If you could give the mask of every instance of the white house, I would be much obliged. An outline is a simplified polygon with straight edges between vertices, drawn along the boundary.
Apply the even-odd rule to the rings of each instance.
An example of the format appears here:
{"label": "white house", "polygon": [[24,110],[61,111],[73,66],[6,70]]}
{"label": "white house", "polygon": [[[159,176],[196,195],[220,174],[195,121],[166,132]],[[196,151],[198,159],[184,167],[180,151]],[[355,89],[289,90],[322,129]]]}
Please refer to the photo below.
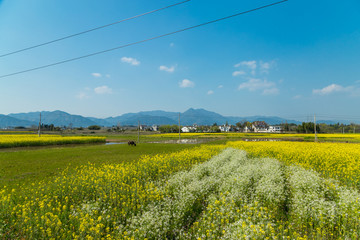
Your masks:
{"label": "white house", "polygon": [[190,132],[190,128],[186,126],[185,126],[181,128],[181,131],[184,133],[189,133]]}
{"label": "white house", "polygon": [[181,128],[181,131],[184,133],[195,132],[196,131],[196,127],[194,126],[185,126]]}
{"label": "white house", "polygon": [[243,130],[243,132],[248,133],[246,132],[250,132],[250,130],[246,125]]}
{"label": "white house", "polygon": [[268,132],[273,133],[281,133],[282,131],[282,127],[280,126],[269,126]]}
{"label": "white house", "polygon": [[140,125],[139,127],[141,131],[145,131],[147,129],[147,125]]}
{"label": "white house", "polygon": [[220,131],[223,132],[229,132],[231,128],[230,126],[224,125],[223,126],[219,126]]}
{"label": "white house", "polygon": [[268,132],[268,125],[263,121],[256,121],[252,123],[252,128],[254,132],[264,133]]}

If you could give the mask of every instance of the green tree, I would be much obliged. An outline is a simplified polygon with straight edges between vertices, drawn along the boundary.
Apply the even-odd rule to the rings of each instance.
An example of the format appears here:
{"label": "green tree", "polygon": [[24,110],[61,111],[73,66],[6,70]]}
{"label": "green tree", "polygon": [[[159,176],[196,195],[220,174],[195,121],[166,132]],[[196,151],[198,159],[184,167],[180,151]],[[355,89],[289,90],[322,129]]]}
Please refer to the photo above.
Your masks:
{"label": "green tree", "polygon": [[92,125],[87,128],[90,130],[99,130],[102,128],[100,126],[96,125]]}
{"label": "green tree", "polygon": [[159,127],[159,131],[162,133],[175,133],[179,132],[179,126],[177,125],[163,125]]}
{"label": "green tree", "polygon": [[216,125],[217,126],[213,126],[210,128],[210,132],[215,133],[221,132],[220,128]]}

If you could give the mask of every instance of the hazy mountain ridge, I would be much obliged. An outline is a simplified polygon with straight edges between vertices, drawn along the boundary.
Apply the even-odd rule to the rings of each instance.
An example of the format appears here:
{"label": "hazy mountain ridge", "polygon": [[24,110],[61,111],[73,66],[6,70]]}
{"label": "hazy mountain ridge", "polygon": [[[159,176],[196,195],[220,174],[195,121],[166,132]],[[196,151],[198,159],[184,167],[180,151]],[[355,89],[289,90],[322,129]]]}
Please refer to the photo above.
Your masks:
{"label": "hazy mountain ridge", "polygon": [[[47,125],[53,124],[56,126],[63,126],[82,127],[86,127],[91,125],[95,125],[98,123],[93,121],[88,118],[78,115],[74,115],[61,111],[57,110],[52,112],[46,111],[42,111],[41,114],[41,122],[44,124],[49,124]],[[29,113],[25,113],[9,114],[8,116],[18,119],[28,121],[33,123],[29,125],[33,124],[37,125],[39,121],[40,116],[40,112],[31,112]]]}
{"label": "hazy mountain ridge", "polygon": [[138,125],[139,120],[141,125],[155,125],[153,124],[159,125],[176,124],[176,121],[167,117],[159,116],[155,116],[140,114],[125,114],[121,116],[108,118],[104,119],[109,123],[110,123],[110,126],[114,126],[121,125],[119,126],[130,125]]}
{"label": "hazy mountain ridge", "polygon": [[0,114],[0,127],[2,128],[11,127],[26,126],[30,126],[34,124],[33,122],[25,120],[18,119],[10,116]]}
{"label": "hazy mountain ridge", "polygon": [[[53,124],[56,126],[87,127],[91,125],[97,125],[109,127],[114,126],[138,125],[138,122],[143,125],[157,125],[178,124],[179,112],[169,112],[160,110],[148,111],[143,111],[136,113],[127,113],[119,116],[104,118],[84,117],[80,115],[76,115],[57,110],[58,111],[42,111],[41,114],[43,124]],[[301,124],[300,121],[286,119],[274,116],[252,116],[242,117],[224,116],[215,112],[208,111],[204,109],[195,109],[191,108],[180,114],[180,119],[181,125],[191,125],[195,124],[200,125],[211,125],[215,123],[222,125],[226,123],[235,125],[238,122],[243,121],[247,121],[251,122],[256,121],[264,121],[272,125],[280,124],[285,122],[290,123]],[[14,113],[6,115],[0,115],[0,128],[21,126],[28,127],[34,125],[38,125],[40,112],[31,112],[27,113]],[[318,120],[318,123],[322,123],[333,124],[339,122],[337,121]],[[340,122],[346,123],[347,121],[338,121]]]}

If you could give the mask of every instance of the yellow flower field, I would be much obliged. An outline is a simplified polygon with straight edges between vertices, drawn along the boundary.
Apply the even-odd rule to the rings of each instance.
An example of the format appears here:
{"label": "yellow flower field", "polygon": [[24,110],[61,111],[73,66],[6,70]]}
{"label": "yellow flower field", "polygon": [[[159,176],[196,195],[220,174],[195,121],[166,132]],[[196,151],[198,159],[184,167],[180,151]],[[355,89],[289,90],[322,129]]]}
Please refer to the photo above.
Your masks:
{"label": "yellow flower field", "polygon": [[145,155],[134,161],[125,161],[119,164],[108,164],[100,165],[88,164],[73,170],[65,171],[51,181],[42,181],[22,186],[18,191],[6,188],[0,189],[0,239],[177,239],[358,239],[360,231],[360,210],[359,175],[360,148],[358,144],[291,142],[239,142],[229,142],[225,145],[205,145],[173,153],[150,156]]}
{"label": "yellow flower field", "polygon": [[0,135],[0,148],[13,147],[33,146],[56,145],[65,144],[88,143],[105,142],[105,137],[92,137],[74,136],[70,136],[48,135],[43,135],[39,136],[34,134],[12,134],[7,135],[3,134],[5,135]]}
{"label": "yellow flower field", "polygon": [[23,186],[22,192],[27,193],[19,196],[16,191],[5,188],[0,191],[0,239],[15,239],[19,238],[30,239],[109,239],[116,235],[118,227],[127,223],[128,219],[140,212],[151,202],[163,198],[163,195],[159,189],[159,184],[165,182],[169,175],[175,172],[188,169],[196,164],[206,161],[221,151],[225,146],[213,145],[215,146],[204,146],[169,154],[160,154],[152,157],[145,155],[135,162],[125,162],[121,164],[110,164],[99,167],[89,164],[79,168],[74,173],[64,172],[51,182],[42,182],[34,183],[30,186]]}
{"label": "yellow flower field", "polygon": [[[301,139],[303,140],[312,139],[316,138],[314,134],[290,134],[268,133],[251,133],[229,132],[224,132],[220,133],[181,133],[181,138],[259,138],[282,139]],[[347,133],[349,134],[317,134],[318,140],[335,141],[360,141],[360,134]],[[168,138],[178,138],[180,133],[165,133],[163,134],[156,134],[144,136],[142,137]]]}
{"label": "yellow flower field", "polygon": [[271,157],[282,161],[289,165],[296,164],[308,169],[313,169],[321,174],[325,177],[335,178],[345,184],[359,188],[360,186],[360,144],[332,143],[295,142],[250,142],[238,141],[236,142],[228,142],[228,146],[244,150],[253,156],[262,157]]}

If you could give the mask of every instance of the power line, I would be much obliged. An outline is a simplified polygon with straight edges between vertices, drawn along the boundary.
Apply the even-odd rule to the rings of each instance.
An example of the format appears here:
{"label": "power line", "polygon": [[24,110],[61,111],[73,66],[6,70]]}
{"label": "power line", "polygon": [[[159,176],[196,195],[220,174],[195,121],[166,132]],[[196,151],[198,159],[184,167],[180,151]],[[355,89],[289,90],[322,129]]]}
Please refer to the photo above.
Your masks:
{"label": "power line", "polygon": [[42,66],[29,69],[12,73],[0,76],[0,78],[3,78],[28,72],[29,72],[45,68],[70,62],[89,57],[101,54],[130,46],[139,44],[164,37],[182,32],[189,30],[207,25],[224,20],[231,18],[248,13],[263,9],[269,7],[288,1],[289,0],[284,0],[276,2],[270,4],[255,8],[235,14],[231,15],[225,17],[210,21],[200,24],[185,28],[179,30],[164,34],[153,37],[135,42],[134,42],[116,47],[109,49],[93,53],[65,60]]}
{"label": "power line", "polygon": [[351,116],[347,115],[332,115],[324,114],[326,115],[322,114],[318,114],[318,116],[329,118],[349,118],[356,119],[360,119],[360,116],[356,116],[352,115]]}
{"label": "power line", "polygon": [[[360,122],[360,116],[350,115],[342,115],[322,114],[316,114],[317,122],[328,121],[334,121],[334,122],[338,121],[342,122],[347,121],[351,122],[352,121],[356,122]],[[287,118],[287,120],[301,121],[306,122],[312,122],[313,120],[313,116],[304,114],[296,114],[294,115],[281,115],[282,118]]]}
{"label": "power line", "polygon": [[18,53],[32,49],[47,45],[60,41],[77,36],[91,32],[117,24],[137,18],[150,14],[163,10],[191,1],[192,0],[184,0],[186,1],[179,2],[171,5],[147,12],[131,17],[124,19],[108,24],[97,27],[90,29],[77,33],[66,36],[53,40],[39,44],[29,47],[18,50],[4,54],[0,55],[0,58]]}

